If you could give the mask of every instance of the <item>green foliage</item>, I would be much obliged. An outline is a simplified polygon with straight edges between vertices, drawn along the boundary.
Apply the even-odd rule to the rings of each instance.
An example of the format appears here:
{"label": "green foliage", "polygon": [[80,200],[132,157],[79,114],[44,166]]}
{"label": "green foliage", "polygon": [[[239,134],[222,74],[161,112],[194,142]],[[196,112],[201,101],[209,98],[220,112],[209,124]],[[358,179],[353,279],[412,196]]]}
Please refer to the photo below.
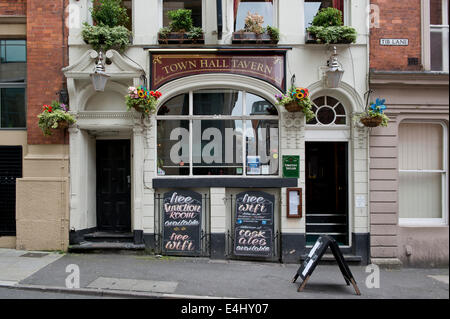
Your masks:
{"label": "green foliage", "polygon": [[357,32],[353,27],[345,26],[333,26],[329,27],[317,26],[311,26],[306,30],[315,36],[318,43],[355,43],[357,36]]}
{"label": "green foliage", "polygon": [[168,11],[168,16],[171,21],[170,24],[170,29],[174,32],[189,32],[193,28],[192,11],[193,10],[185,9],[177,9],[179,10],[174,10]]}
{"label": "green foliage", "polygon": [[169,27],[164,27],[159,30],[159,37],[162,39],[167,39],[169,34],[172,32],[171,28]]}
{"label": "green foliage", "polygon": [[315,114],[312,110],[312,103],[308,95],[304,98],[300,99],[295,98],[295,94],[293,94],[296,88],[292,87],[289,91],[284,94],[280,95],[276,95],[277,101],[278,99],[277,105],[281,105],[284,106],[291,103],[295,102],[296,103],[300,106],[301,110],[304,114],[306,119],[306,122],[308,122],[314,118],[315,118]]}
{"label": "green foliage", "polygon": [[192,27],[192,28],[188,34],[189,39],[193,39],[194,40],[202,38],[203,34],[203,29],[200,27]]}
{"label": "green foliage", "polygon": [[330,27],[331,26],[342,26],[343,24],[343,19],[342,12],[336,8],[328,7],[329,8],[324,8],[319,11],[313,19],[312,23],[312,26]]}
{"label": "green foliage", "polygon": [[273,41],[279,41],[280,35],[279,29],[275,27],[269,26],[268,25],[266,29],[270,37]]}
{"label": "green foliage", "polygon": [[110,49],[114,49],[120,52],[124,51],[130,43],[130,37],[131,33],[128,29],[123,26],[110,27],[98,25],[94,26],[85,23],[82,32],[82,36],[84,41],[92,46],[94,50],[98,51],[101,50],[105,52]]}
{"label": "green foliage", "polygon": [[91,10],[91,14],[94,22],[98,25],[111,27],[111,28],[119,26],[126,26],[129,21],[126,8],[122,6],[122,0],[98,0],[94,1],[94,5]]}
{"label": "green foliage", "polygon": [[75,123],[76,121],[74,117],[66,111],[67,108],[63,105],[56,101],[52,101],[51,106],[44,105],[44,109],[42,113],[38,115],[38,125],[46,136],[52,135],[52,129],[56,129],[60,126],[61,122],[67,122],[69,125]]}

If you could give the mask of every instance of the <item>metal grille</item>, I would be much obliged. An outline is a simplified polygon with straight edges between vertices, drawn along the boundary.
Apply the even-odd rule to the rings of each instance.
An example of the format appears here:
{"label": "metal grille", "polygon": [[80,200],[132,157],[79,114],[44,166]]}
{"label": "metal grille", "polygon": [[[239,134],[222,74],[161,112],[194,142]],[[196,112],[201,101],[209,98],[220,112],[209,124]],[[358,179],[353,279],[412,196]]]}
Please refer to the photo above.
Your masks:
{"label": "metal grille", "polygon": [[[202,194],[202,206],[203,208],[201,222],[202,225],[201,230],[201,234],[200,238],[201,242],[201,252],[197,254],[189,254],[189,256],[196,257],[210,257],[210,240],[211,236],[210,231],[210,202],[208,194]],[[154,219],[155,239],[155,253],[165,255],[183,255],[180,253],[166,252],[163,246],[163,204],[164,200],[163,198],[163,194],[157,193],[155,195],[155,215]]]}
{"label": "metal grille", "polygon": [[[245,260],[252,260],[261,259],[262,261],[266,261],[281,262],[281,234],[278,227],[277,216],[274,216],[274,234],[272,242],[273,251],[272,256],[268,258],[260,257],[253,257],[236,256],[233,252],[234,248],[235,220],[235,204],[236,196],[231,195],[226,198],[227,207],[230,211],[228,215],[231,219],[229,223],[229,228],[227,232],[226,241],[226,256],[228,259]],[[277,201],[274,202],[277,203]]]}
{"label": "metal grille", "polygon": [[22,146],[0,146],[0,235],[15,235],[16,231],[16,220],[15,216],[16,206],[16,179],[22,177]]}

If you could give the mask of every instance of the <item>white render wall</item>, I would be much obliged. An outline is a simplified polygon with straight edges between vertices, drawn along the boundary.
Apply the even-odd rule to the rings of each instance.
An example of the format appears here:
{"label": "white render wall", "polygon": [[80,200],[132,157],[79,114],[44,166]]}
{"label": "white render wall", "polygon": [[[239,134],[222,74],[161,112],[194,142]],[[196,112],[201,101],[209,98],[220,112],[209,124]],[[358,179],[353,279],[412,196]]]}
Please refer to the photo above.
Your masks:
{"label": "white render wall", "polygon": [[[337,45],[338,59],[345,71],[340,89],[327,89],[323,83],[323,70],[332,52],[328,45],[304,44],[303,0],[274,0],[275,10],[275,21],[280,30],[281,37],[278,45],[293,47],[287,54],[287,67],[286,82],[289,87],[292,75],[296,76],[296,85],[310,88],[312,97],[327,94],[338,98],[345,104],[348,114],[362,110],[364,106],[364,94],[367,90],[368,58],[368,30],[366,24],[368,0],[346,0],[345,21],[358,30],[357,44]],[[150,126],[141,125],[141,129],[136,128],[134,120],[129,116],[124,115],[113,121],[110,114],[106,116],[107,111],[113,112],[108,105],[100,102],[96,108],[95,125],[99,131],[112,125],[132,136],[133,154],[138,156],[133,159],[133,186],[132,219],[135,229],[142,229],[146,233],[154,233],[154,191],[151,180],[156,176],[156,122],[153,117]],[[161,0],[133,0],[133,44],[125,53],[122,59],[137,68],[132,70],[121,69],[114,65],[107,66],[107,73],[114,72],[115,76],[108,83],[107,89],[123,95],[123,88],[132,84],[139,85],[139,76],[134,76],[127,79],[119,76],[121,71],[137,72],[136,69],[144,69],[148,78],[149,65],[149,52],[142,50],[144,46],[157,45],[157,34],[162,22]],[[369,233],[368,211],[367,207],[355,208],[356,196],[363,196],[369,203],[367,145],[367,129],[356,127],[351,122],[351,127],[341,132],[349,143],[349,171],[351,232],[360,233]],[[304,189],[305,185],[305,140],[309,134],[309,128],[305,128],[303,115],[290,120],[293,115],[280,109],[280,165],[282,155],[300,155],[300,177],[298,187],[303,188],[303,214],[305,211]],[[205,75],[178,81],[176,86],[166,85],[161,88],[165,99],[182,90],[203,85],[207,80],[210,85],[222,86],[228,83],[233,86],[237,79],[241,89],[265,92],[262,96],[275,103],[273,95],[279,91],[264,82],[255,80],[245,81],[245,77],[217,77]],[[232,0],[222,0],[224,25],[222,40],[217,41],[216,10],[216,1],[203,0],[203,27],[206,33],[206,45],[230,45],[232,29]],[[226,212],[223,200],[226,190],[222,188],[211,188],[211,229],[212,233],[225,231],[226,226],[223,222]],[[83,114],[81,94],[87,95],[86,89],[90,84],[88,76],[93,67],[92,60],[90,65],[84,69],[85,76],[68,82],[72,110]],[[90,47],[84,43],[80,35],[81,29],[71,28],[69,35],[69,65],[84,63],[79,61],[82,56]],[[305,233],[305,219],[286,219],[286,189],[282,189],[280,194],[281,198],[281,230],[286,233]],[[71,5],[78,6],[81,22],[90,22],[89,0],[70,0]],[[90,223],[82,221],[80,206],[71,209],[71,228],[82,229]],[[71,173],[79,172],[86,169],[79,155],[75,155],[71,159]],[[75,194],[73,188],[72,195],[75,203],[89,202],[88,206],[93,208],[92,198],[82,192]],[[82,149],[76,143],[84,143],[83,139],[73,136],[71,140],[71,150]],[[86,116],[78,120],[79,127],[89,129],[84,124],[95,123]],[[71,179],[72,187],[80,187],[81,180]],[[86,220],[96,220],[91,216],[86,216]],[[106,113],[102,120],[102,112]],[[325,136],[330,132],[323,132]]]}

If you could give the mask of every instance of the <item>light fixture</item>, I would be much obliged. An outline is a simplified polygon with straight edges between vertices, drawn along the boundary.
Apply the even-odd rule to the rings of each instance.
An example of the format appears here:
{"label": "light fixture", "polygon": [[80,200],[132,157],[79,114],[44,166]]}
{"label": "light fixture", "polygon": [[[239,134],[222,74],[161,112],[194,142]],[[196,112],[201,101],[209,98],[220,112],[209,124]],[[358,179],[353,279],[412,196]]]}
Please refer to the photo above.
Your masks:
{"label": "light fixture", "polygon": [[95,67],[94,72],[95,73],[90,74],[91,80],[94,87],[95,91],[99,91],[103,92],[105,88],[106,84],[107,81],[110,76],[106,74],[105,70],[105,66],[103,60],[103,54],[100,50],[98,57],[98,61]]}
{"label": "light fixture", "polygon": [[330,88],[338,88],[340,83],[343,76],[344,71],[340,65],[340,64],[337,59],[336,47],[334,45],[333,50],[334,51],[329,61],[328,62],[328,70],[326,71],[327,79],[327,86]]}

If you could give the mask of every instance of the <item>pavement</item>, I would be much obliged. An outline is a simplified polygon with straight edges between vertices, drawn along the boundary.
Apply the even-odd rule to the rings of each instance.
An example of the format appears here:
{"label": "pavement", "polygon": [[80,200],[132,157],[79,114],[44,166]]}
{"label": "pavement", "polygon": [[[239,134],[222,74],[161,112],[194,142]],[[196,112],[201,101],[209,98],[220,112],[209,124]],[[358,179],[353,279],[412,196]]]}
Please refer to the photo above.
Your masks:
{"label": "pavement", "polygon": [[372,268],[350,265],[350,269],[361,292],[361,296],[356,295],[352,286],[347,286],[337,265],[319,264],[302,292],[296,291],[301,283],[301,278],[295,284],[291,281],[300,265],[229,260],[213,260],[205,258],[172,257],[148,255],[110,254],[67,254],[19,251],[0,248],[0,298],[27,298],[17,291],[42,293],[42,297],[63,294],[64,298],[79,297],[144,298],[235,299],[243,298],[260,299],[449,299],[449,268],[439,268],[419,269],[413,268],[391,269],[379,269],[379,289]]}

